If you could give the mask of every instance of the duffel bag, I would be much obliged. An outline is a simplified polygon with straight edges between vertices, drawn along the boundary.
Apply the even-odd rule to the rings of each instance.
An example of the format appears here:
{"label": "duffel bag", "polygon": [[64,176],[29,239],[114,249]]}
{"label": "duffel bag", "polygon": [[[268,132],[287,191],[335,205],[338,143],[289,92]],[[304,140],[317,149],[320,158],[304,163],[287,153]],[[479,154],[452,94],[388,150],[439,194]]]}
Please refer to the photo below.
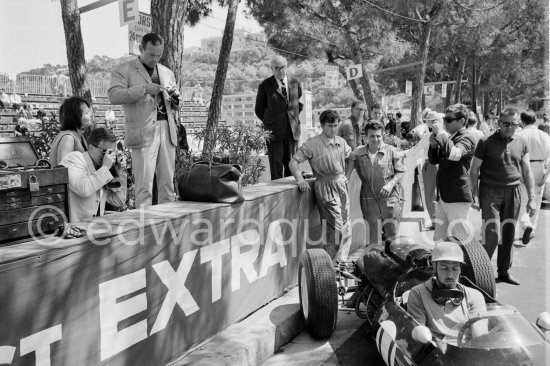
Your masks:
{"label": "duffel bag", "polygon": [[204,162],[196,162],[191,167],[179,169],[176,175],[177,186],[180,200],[191,201],[226,203],[234,203],[244,201],[244,198],[241,187],[241,178],[242,174],[240,165],[227,164]]}

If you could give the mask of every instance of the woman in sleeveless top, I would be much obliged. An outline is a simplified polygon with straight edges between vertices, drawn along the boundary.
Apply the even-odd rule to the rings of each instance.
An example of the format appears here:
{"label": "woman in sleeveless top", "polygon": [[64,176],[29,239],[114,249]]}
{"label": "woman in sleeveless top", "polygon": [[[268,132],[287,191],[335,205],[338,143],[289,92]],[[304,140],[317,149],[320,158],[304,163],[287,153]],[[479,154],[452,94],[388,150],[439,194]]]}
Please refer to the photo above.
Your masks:
{"label": "woman in sleeveless top", "polygon": [[52,143],[49,159],[52,166],[57,166],[64,157],[69,153],[73,151],[78,151],[84,153],[87,149],[87,144],[83,136],[86,128],[92,126],[92,114],[88,103],[85,99],[78,97],[70,97],[63,102],[59,110],[59,117],[61,125],[61,130]]}

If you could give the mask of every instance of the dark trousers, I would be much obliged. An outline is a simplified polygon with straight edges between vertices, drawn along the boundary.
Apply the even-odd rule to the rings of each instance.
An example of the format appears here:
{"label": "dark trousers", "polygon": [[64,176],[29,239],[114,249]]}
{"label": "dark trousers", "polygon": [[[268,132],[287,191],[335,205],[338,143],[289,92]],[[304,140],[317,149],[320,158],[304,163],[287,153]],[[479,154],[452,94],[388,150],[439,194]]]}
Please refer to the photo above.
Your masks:
{"label": "dark trousers", "polygon": [[438,165],[431,164],[426,158],[424,163],[422,172],[424,184],[424,191],[425,199],[427,207],[426,208],[429,214],[430,218],[433,224],[436,217],[435,211],[436,193],[436,177],[438,170]]}
{"label": "dark trousers", "polygon": [[271,181],[292,175],[289,168],[289,163],[296,150],[296,142],[294,139],[293,134],[290,128],[290,125],[287,121],[287,126],[285,136],[279,141],[268,141],[267,146],[270,170],[271,174]]}
{"label": "dark trousers", "polygon": [[497,264],[497,268],[499,275],[507,275],[512,265],[513,253],[513,245],[515,234],[515,228],[519,216],[521,201],[520,190],[519,186],[504,187],[490,186],[481,183],[479,188],[480,206],[482,213],[482,218],[485,229],[483,234],[484,238],[484,246],[491,259],[498,245],[500,236],[501,240],[501,244],[498,250]]}

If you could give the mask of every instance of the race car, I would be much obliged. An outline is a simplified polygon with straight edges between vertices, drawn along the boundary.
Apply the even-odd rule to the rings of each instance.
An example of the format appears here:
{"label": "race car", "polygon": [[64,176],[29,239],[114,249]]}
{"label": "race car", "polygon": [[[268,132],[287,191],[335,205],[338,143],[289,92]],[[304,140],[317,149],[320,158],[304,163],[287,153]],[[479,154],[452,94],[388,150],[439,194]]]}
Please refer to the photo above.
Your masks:
{"label": "race car", "polygon": [[[514,307],[498,303],[495,299],[495,282],[490,261],[483,247],[475,240],[463,241],[453,238],[463,249],[465,261],[460,282],[481,291],[485,298],[487,311],[480,315],[472,316],[466,323],[456,326],[454,337],[433,334],[427,327],[416,322],[407,311],[408,292],[413,287],[428,280],[433,274],[430,260],[431,252],[424,246],[416,244],[405,238],[389,240],[383,245],[369,247],[350,265],[334,266],[330,257],[323,249],[309,249],[302,255],[299,268],[299,289],[301,310],[307,330],[314,338],[327,338],[332,334],[336,326],[338,310],[355,310],[359,317],[366,319],[371,326],[377,349],[387,365],[469,365],[546,365],[550,357],[550,343],[544,332],[550,330],[550,313],[541,313],[535,325],[527,321]],[[477,324],[482,324],[484,331],[479,333]]]}

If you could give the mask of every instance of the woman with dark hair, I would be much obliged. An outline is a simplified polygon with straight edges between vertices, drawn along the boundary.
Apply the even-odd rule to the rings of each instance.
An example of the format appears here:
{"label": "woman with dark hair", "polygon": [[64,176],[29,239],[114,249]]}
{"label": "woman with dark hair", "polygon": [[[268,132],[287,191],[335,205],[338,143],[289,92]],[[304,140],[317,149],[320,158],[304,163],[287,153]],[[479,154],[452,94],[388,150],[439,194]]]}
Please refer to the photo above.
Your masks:
{"label": "woman with dark hair", "polygon": [[57,166],[64,157],[70,152],[77,151],[84,153],[87,149],[87,144],[83,136],[86,129],[93,125],[92,120],[92,112],[88,102],[82,98],[74,96],[67,99],[63,102],[59,110],[59,118],[61,125],[61,130],[52,143],[49,160],[53,166]]}

